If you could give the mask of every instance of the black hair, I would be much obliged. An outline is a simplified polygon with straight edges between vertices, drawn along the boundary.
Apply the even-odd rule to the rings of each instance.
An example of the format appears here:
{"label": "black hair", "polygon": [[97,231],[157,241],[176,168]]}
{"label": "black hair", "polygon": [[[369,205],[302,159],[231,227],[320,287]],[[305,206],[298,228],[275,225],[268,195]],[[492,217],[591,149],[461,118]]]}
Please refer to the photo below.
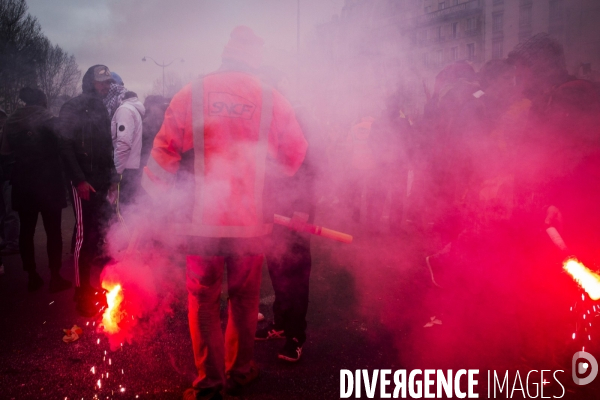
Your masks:
{"label": "black hair", "polygon": [[23,87],[19,92],[19,98],[28,106],[40,106],[47,107],[47,98],[43,91],[37,88]]}

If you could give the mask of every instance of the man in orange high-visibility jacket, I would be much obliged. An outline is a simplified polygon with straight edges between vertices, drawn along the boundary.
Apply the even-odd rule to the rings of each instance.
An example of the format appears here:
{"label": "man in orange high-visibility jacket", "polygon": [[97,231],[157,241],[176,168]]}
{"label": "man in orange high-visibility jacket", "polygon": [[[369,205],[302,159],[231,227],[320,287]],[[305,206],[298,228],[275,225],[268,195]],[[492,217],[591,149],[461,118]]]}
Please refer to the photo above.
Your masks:
{"label": "man in orange high-visibility jacket", "polygon": [[[172,100],[154,144],[141,186],[153,197],[161,197],[178,175],[177,190],[183,190],[187,204],[179,206],[176,212],[183,215],[184,220],[174,223],[175,233],[188,236],[187,281],[189,304],[189,321],[198,376],[192,388],[186,391],[185,398],[220,398],[220,389],[224,386],[227,394],[235,394],[259,375],[253,360],[254,333],[256,329],[263,250],[263,237],[271,232],[273,216],[268,204],[263,204],[263,194],[271,188],[269,176],[280,174],[293,175],[303,162],[307,144],[290,105],[280,93],[260,81],[253,73],[260,63],[263,42],[249,27],[239,26],[234,29],[222,55],[223,64],[218,71],[204,76],[183,88]],[[229,316],[224,339],[219,319],[219,305],[224,262],[227,268]]]}

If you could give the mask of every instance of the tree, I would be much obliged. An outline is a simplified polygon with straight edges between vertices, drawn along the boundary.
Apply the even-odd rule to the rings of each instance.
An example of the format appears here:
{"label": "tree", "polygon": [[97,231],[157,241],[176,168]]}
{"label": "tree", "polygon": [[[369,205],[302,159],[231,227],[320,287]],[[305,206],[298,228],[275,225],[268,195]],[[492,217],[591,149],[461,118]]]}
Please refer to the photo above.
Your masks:
{"label": "tree", "polygon": [[39,88],[47,95],[50,109],[55,108],[56,104],[61,96],[66,96],[70,97],[74,96],[76,91],[78,82],[81,76],[81,71],[79,70],[74,56],[67,53],[58,45],[53,46],[46,38],[42,47],[40,60],[37,65],[37,75]]}
{"label": "tree", "polygon": [[81,73],[78,68],[74,56],[68,54],[57,45],[53,46],[43,33],[37,19],[28,14],[28,8],[25,0],[0,0],[0,106],[10,113],[17,107],[19,90],[25,86],[38,87],[46,93],[51,107],[56,103],[57,99],[66,96],[73,97]]}
{"label": "tree", "polygon": [[18,92],[22,86],[36,85],[36,65],[44,37],[37,19],[28,14],[25,0],[1,0],[0,5],[0,104],[8,113],[16,108],[18,101]]}

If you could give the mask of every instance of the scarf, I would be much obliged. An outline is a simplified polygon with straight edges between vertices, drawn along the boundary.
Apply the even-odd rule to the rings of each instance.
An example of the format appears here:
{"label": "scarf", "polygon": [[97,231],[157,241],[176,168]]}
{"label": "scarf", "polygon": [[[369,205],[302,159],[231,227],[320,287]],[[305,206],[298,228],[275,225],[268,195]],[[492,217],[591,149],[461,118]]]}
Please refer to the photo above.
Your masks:
{"label": "scarf", "polygon": [[107,95],[103,101],[108,111],[109,115],[111,119],[119,106],[120,106],[123,99],[124,95],[128,90],[123,86],[118,84],[112,83],[109,91]]}

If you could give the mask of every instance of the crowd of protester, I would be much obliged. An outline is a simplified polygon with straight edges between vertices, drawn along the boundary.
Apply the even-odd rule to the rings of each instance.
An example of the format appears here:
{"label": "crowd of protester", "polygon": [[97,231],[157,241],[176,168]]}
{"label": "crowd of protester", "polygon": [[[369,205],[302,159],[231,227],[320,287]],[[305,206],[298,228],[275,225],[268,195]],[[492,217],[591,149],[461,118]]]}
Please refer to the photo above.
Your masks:
{"label": "crowd of protester", "polygon": [[[188,85],[171,100],[149,95],[143,104],[136,93],[127,90],[121,77],[102,64],[89,67],[83,78],[81,94],[65,102],[57,118],[47,110],[46,97],[40,89],[24,87],[19,94],[24,105],[8,116],[0,109],[2,201],[2,255],[20,254],[24,270],[29,274],[27,290],[38,291],[45,283],[36,270],[33,236],[40,213],[46,234],[51,293],[70,289],[73,284],[60,273],[62,262],[61,216],[69,198],[76,220],[72,241],[76,305],[81,316],[94,317],[106,302],[105,294],[91,283],[90,268],[107,264],[103,240],[109,223],[141,198],[162,196],[158,181],[171,185],[180,170],[202,182],[204,194],[185,177],[179,179],[180,188],[191,191],[185,210],[195,210],[178,226],[190,237],[187,260],[191,331],[198,376],[188,398],[219,398],[222,387],[235,394],[259,375],[252,355],[253,340],[286,338],[278,358],[298,362],[305,341],[311,259],[309,234],[300,232],[304,223],[313,223],[318,199],[345,206],[349,223],[358,224],[371,235],[389,233],[410,241],[411,235],[423,241],[423,263],[436,287],[453,287],[466,264],[492,265],[491,258],[513,266],[500,273],[510,296],[519,296],[508,289],[543,269],[543,285],[550,291],[561,278],[559,269],[540,267],[558,264],[566,255],[553,248],[545,230],[551,226],[561,233],[571,252],[589,266],[596,266],[600,245],[600,188],[599,88],[595,83],[568,75],[562,45],[547,34],[539,34],[520,44],[505,59],[488,61],[477,72],[469,62],[452,63],[441,70],[420,114],[407,110],[416,100],[400,88],[387,98],[382,115],[361,115],[356,121],[336,124],[328,138],[303,105],[287,102],[286,76],[272,69],[259,69],[261,39],[246,27],[237,27],[223,53],[223,64],[218,72],[204,77],[200,86]],[[222,107],[200,116],[190,106],[204,91],[252,96],[257,102],[242,107],[240,116],[256,104],[272,108],[272,115],[248,114],[248,118],[219,120]],[[265,257],[275,292],[274,320],[257,329],[259,272]],[[224,341],[218,321],[218,303],[224,260],[229,272],[231,321]],[[266,163],[250,164],[241,149],[256,136],[263,140]],[[293,216],[296,231],[276,226],[271,233],[263,213]],[[236,202],[210,185],[222,178],[236,184]],[[215,154],[222,155],[237,169],[210,170],[221,161]],[[226,141],[215,140],[211,135],[228,134],[237,129],[249,137],[228,136]],[[200,120],[206,142],[193,143]],[[549,299],[550,304],[562,307],[561,299]],[[207,201],[206,194],[222,199]],[[568,318],[557,311],[558,321]]]}
{"label": "crowd of protester", "polygon": [[142,136],[142,122],[144,107],[134,92],[127,91],[120,76],[110,72],[106,66],[98,65],[89,68],[84,76],[82,85],[83,93],[63,104],[58,117],[49,113],[46,96],[40,89],[28,87],[21,88],[19,97],[23,105],[8,116],[2,111],[1,163],[3,192],[2,220],[2,255],[21,254],[23,269],[29,274],[27,291],[38,291],[45,283],[35,268],[34,235],[39,213],[41,214],[47,241],[48,264],[51,274],[49,290],[54,293],[72,288],[72,282],[61,275],[62,259],[62,210],[70,203],[76,218],[71,249],[74,256],[75,276],[75,298],[78,311],[85,316],[94,316],[106,301],[101,290],[91,285],[90,270],[93,264],[102,265],[106,263],[104,236],[109,223],[118,209],[115,204],[132,202],[139,190],[142,167],[142,142],[146,143],[146,159],[149,152],[148,148],[158,130],[168,101],[160,96],[152,96],[147,100],[153,104],[153,112],[146,133]]}
{"label": "crowd of protester", "polygon": [[[349,218],[362,226],[357,232],[401,234],[421,233],[429,251],[426,263],[437,286],[435,269],[442,270],[441,264],[450,264],[452,247],[470,232],[509,227],[556,226],[577,248],[577,254],[584,258],[595,247],[591,241],[596,237],[593,206],[594,184],[590,173],[600,137],[598,130],[599,87],[597,83],[577,78],[568,73],[561,43],[543,32],[516,46],[506,59],[489,60],[477,72],[470,62],[460,61],[447,65],[437,74],[432,92],[428,93],[422,112],[409,115],[407,110],[413,99],[401,88],[386,99],[384,111],[379,115],[364,115],[353,123],[348,123],[347,134],[333,134],[328,156],[333,167],[343,158],[343,178],[332,196],[345,202]],[[568,222],[570,233],[564,221],[565,213],[569,213]]]}
{"label": "crowd of protester", "polygon": [[[350,232],[376,242],[383,235],[416,245],[422,261],[417,265],[431,280],[431,294],[422,294],[436,299],[436,315],[450,315],[481,335],[495,337],[498,357],[510,365],[524,363],[531,366],[542,360],[564,361],[577,350],[593,348],[587,336],[573,333],[582,326],[574,318],[573,307],[581,297],[578,286],[561,266],[568,257],[575,257],[592,270],[598,270],[600,224],[598,180],[600,145],[600,85],[569,74],[562,45],[549,34],[540,33],[517,45],[505,59],[490,60],[476,70],[470,62],[460,61],[447,65],[437,75],[421,111],[414,113],[415,93],[404,90],[402,86],[386,99],[382,113],[361,115],[353,122],[347,121],[340,133],[332,130],[329,152],[331,169],[339,169],[332,176],[342,178],[332,193],[320,193],[321,199],[333,205],[338,200],[344,204]],[[557,248],[548,232],[555,228],[566,244],[568,250]],[[477,326],[467,324],[468,319],[478,321]]]}

